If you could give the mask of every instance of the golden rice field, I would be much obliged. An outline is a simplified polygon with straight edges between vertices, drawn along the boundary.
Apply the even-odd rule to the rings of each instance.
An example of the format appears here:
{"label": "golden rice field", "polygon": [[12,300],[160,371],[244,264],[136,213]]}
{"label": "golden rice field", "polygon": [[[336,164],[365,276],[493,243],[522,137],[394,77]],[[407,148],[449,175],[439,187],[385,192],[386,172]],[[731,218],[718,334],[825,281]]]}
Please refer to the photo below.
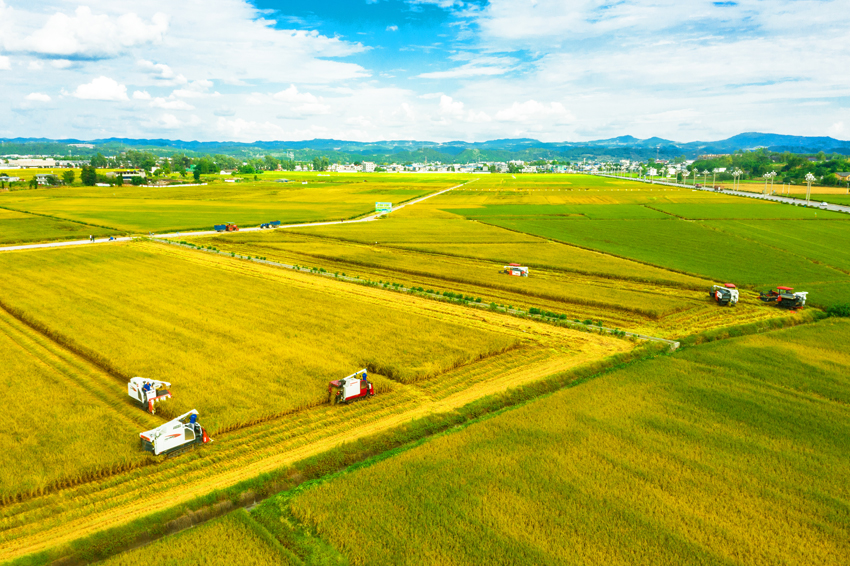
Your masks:
{"label": "golden rice field", "polygon": [[427,563],[434,564],[822,564],[844,565],[850,552],[850,524],[847,519],[850,430],[850,359],[844,346],[850,337],[850,321],[834,321],[707,345],[632,366],[428,442],[423,445],[290,498],[264,503],[265,513],[291,514],[343,552],[352,564]]}
{"label": "golden rice field", "polygon": [[134,432],[159,425],[154,418],[141,411],[125,406],[121,397],[122,389],[112,378],[73,354],[53,344],[0,309],[0,396],[4,401],[5,410],[0,413],[0,498],[1,505],[20,497],[30,497],[47,491],[90,481],[141,465],[148,459],[139,451]]}
{"label": "golden rice field", "polygon": [[[128,523],[138,517],[175,506],[192,499],[284,467],[351,441],[395,428],[414,419],[455,410],[481,398],[577,368],[632,349],[633,342],[548,325],[487,311],[479,312],[459,305],[438,303],[378,289],[338,283],[355,297],[399,304],[400,308],[424,310],[460,325],[475,328],[497,327],[506,335],[522,341],[522,347],[451,369],[429,379],[409,384],[399,383],[367,402],[341,407],[325,404],[215,435],[213,443],[193,452],[146,467],[127,470],[100,481],[47,492],[41,496],[0,507],[0,561],[55,548],[104,529]],[[213,413],[202,413],[201,421],[206,423]],[[139,490],[140,482],[157,489]],[[334,280],[325,287],[333,293]]]}
{"label": "golden rice field", "polygon": [[161,564],[171,566],[189,566],[201,564],[213,566],[245,565],[243,566],[296,565],[302,563],[267,531],[250,517],[244,510],[238,510],[218,519],[143,547],[125,552],[101,562],[105,566],[135,566],[139,564]]}
{"label": "golden rice field", "polygon": [[[7,308],[69,348],[94,361],[121,383],[136,375],[172,382],[175,398],[163,405],[163,416],[175,416],[193,408],[200,411],[211,434],[326,402],[328,380],[346,376],[365,366],[391,375],[396,382],[411,382],[432,377],[454,367],[516,347],[519,341],[499,328],[461,325],[417,307],[409,308],[392,299],[351,296],[347,285],[276,269],[158,244],[135,243],[119,246],[20,252],[0,256],[0,268],[8,285],[1,297]],[[376,374],[375,382],[379,392],[393,389],[393,382]]]}
{"label": "golden rice field", "polygon": [[[482,302],[525,308],[540,308],[565,315],[570,320],[595,320],[607,326],[671,338],[681,337],[709,329],[788,315],[760,304],[752,292],[744,292],[745,298],[736,309],[719,309],[708,299],[706,290],[713,282],[605,254],[465,220],[400,217],[343,226],[327,226],[221,236],[195,239],[195,243],[250,256],[259,256],[287,264],[315,267],[377,281],[397,282],[409,287],[456,292],[480,298]],[[531,268],[531,276],[527,278],[508,277],[499,273],[504,265],[516,260]]]}

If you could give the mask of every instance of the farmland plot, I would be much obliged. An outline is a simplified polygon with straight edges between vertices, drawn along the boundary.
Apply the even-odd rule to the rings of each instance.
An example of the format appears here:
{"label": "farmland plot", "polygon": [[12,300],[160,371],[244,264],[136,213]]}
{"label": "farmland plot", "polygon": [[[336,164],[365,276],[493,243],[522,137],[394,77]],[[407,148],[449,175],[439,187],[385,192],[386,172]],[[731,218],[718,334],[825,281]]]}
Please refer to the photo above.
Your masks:
{"label": "farmland plot", "polygon": [[[387,460],[311,489],[294,499],[268,500],[262,514],[291,513],[348,556],[352,564],[415,562],[463,564],[558,563],[562,564],[699,563],[712,564],[843,564],[850,550],[850,529],[846,517],[850,409],[847,405],[849,361],[843,346],[850,337],[848,321],[827,321],[816,325],[707,345],[632,366],[437,439]],[[365,490],[371,493],[369,500],[357,496]]]}
{"label": "farmland plot", "polygon": [[0,209],[0,245],[14,244],[39,240],[56,240],[83,239],[90,235],[101,236],[117,235],[116,231],[95,226],[89,226],[71,221],[32,215],[15,211]]}
{"label": "farmland plot", "polygon": [[7,503],[21,497],[30,497],[54,489],[88,481],[116,471],[131,469],[144,463],[148,457],[138,450],[138,437],[133,433],[159,424],[141,410],[123,403],[122,388],[108,376],[83,360],[51,344],[0,309],[0,398],[5,399],[6,410],[0,412],[0,502]]}
{"label": "farmland plot", "polygon": [[[437,413],[452,412],[480,398],[579,368],[633,349],[633,342],[596,334],[551,326],[524,319],[401,295],[370,287],[346,284],[318,277],[294,274],[294,279],[335,297],[347,297],[349,301],[381,305],[384,314],[391,305],[403,313],[424,314],[445,323],[473,329],[497,329],[502,336],[521,341],[522,347],[450,369],[427,380],[408,384],[397,382],[367,402],[342,407],[325,404],[214,435],[215,442],[200,450],[141,469],[129,470],[97,482],[51,492],[28,501],[0,508],[0,561],[65,545],[83,536],[132,521],[137,518],[283,468],[344,443],[397,428],[410,421]],[[280,270],[227,259],[219,269],[226,274],[247,270],[264,279],[278,277]],[[220,261],[217,257],[167,248],[182,257],[188,256],[194,265],[215,265]],[[215,412],[202,413],[202,422],[209,423]],[[138,492],[140,482],[158,489]],[[174,389],[177,395],[190,395],[190,389]],[[168,403],[180,401],[179,396]]]}
{"label": "farmland plot", "polygon": [[[394,378],[402,383],[425,379],[452,368],[515,347],[519,342],[498,329],[462,326],[420,310],[400,309],[388,300],[365,301],[339,294],[314,278],[277,269],[241,268],[242,263],[226,258],[195,258],[203,255],[157,244],[134,244],[109,247],[15,253],[0,256],[6,283],[1,299],[32,324],[51,333],[54,338],[124,379],[137,375],[173,382],[176,397],[164,406],[164,416],[198,408],[212,434],[327,401],[326,383],[363,367],[394,368]],[[376,376],[378,390],[392,390],[393,382]]]}
{"label": "farmland plot", "polygon": [[[723,325],[740,324],[783,314],[756,303],[753,296],[733,310],[719,309],[707,300],[705,289],[711,283],[670,272],[665,281],[653,281],[654,277],[666,275],[664,271],[632,262],[540,239],[532,245],[524,244],[507,245],[473,244],[452,247],[449,255],[444,244],[433,244],[432,251],[426,251],[413,243],[369,245],[344,240],[306,236],[310,229],[293,235],[289,230],[212,238],[217,247],[244,255],[261,256],[290,265],[313,266],[373,281],[400,283],[406,287],[456,293],[478,298],[484,304],[509,305],[526,309],[537,308],[563,314],[568,320],[599,320],[607,326],[667,337],[681,336]],[[545,263],[526,262],[532,266],[532,276],[527,278],[508,277],[498,273],[508,261],[496,262],[492,258],[503,252],[509,258],[507,250],[515,251],[516,257],[550,259],[558,266],[584,267],[597,273],[588,274],[544,268]],[[405,218],[393,222],[397,231],[407,224],[409,232],[415,232],[419,221]],[[204,246],[210,240],[199,237],[196,242]],[[613,275],[620,266],[627,275]],[[356,237],[363,239],[363,231],[358,230]],[[469,257],[478,254],[485,259]],[[315,232],[326,233],[318,227]]]}

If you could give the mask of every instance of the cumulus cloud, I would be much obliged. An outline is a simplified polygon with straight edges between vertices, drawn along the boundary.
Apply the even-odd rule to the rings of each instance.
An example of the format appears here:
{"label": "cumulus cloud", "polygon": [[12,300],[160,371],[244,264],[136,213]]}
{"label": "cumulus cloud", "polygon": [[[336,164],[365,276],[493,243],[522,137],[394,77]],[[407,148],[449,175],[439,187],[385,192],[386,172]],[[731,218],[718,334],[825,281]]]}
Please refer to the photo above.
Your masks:
{"label": "cumulus cloud", "polygon": [[452,97],[445,95],[441,95],[438,110],[439,114],[443,117],[459,121],[474,123],[482,123],[491,121],[491,117],[481,111],[466,110],[463,102],[455,101]]}
{"label": "cumulus cloud", "polygon": [[24,99],[28,101],[39,102],[50,102],[51,98],[49,95],[36,92],[28,94]]}
{"label": "cumulus cloud", "polygon": [[397,29],[399,29],[397,25],[390,25],[386,27],[386,31],[389,31],[394,32],[399,30]]}
{"label": "cumulus cloud", "polygon": [[160,97],[156,97],[151,102],[151,107],[172,110],[193,110],[196,108],[182,100],[176,99],[171,99]]}
{"label": "cumulus cloud", "polygon": [[127,87],[110,78],[103,76],[94,79],[89,83],[79,85],[71,95],[76,98],[90,100],[115,101],[121,101],[128,100],[127,91]]}
{"label": "cumulus cloud", "polygon": [[144,70],[150,73],[155,79],[163,81],[167,84],[173,84],[175,85],[184,84],[188,82],[186,78],[182,74],[178,74],[173,71],[170,66],[162,63],[154,63],[154,62],[142,59],[137,61],[137,65]]}
{"label": "cumulus cloud", "polygon": [[291,85],[286,89],[271,95],[274,100],[287,103],[293,111],[301,115],[312,115],[329,114],[331,107],[324,103],[323,99],[307,92],[300,92],[295,85]]}
{"label": "cumulus cloud", "polygon": [[88,6],[79,6],[72,16],[59,11],[49,18],[43,27],[23,39],[19,48],[24,51],[49,57],[60,56],[64,58],[97,59],[114,57],[131,47],[161,41],[169,26],[169,17],[160,12],[154,14],[149,23],[134,13],[127,13],[116,18],[105,14],[94,14]]}
{"label": "cumulus cloud", "polygon": [[558,124],[571,122],[574,118],[560,102],[552,102],[548,104],[541,103],[534,100],[529,100],[523,103],[514,102],[512,106],[497,112],[495,118],[499,121],[534,123],[545,121]]}
{"label": "cumulus cloud", "polygon": [[285,135],[285,130],[276,124],[267,121],[263,122],[245,120],[240,118],[230,120],[220,116],[216,124],[217,131],[228,140],[238,139],[269,140],[283,139]]}
{"label": "cumulus cloud", "polygon": [[0,56],[0,70],[11,70],[11,61],[9,57],[5,56]]}
{"label": "cumulus cloud", "polygon": [[431,79],[458,79],[488,76],[502,75],[510,71],[510,68],[500,65],[489,65],[478,62],[471,62],[455,68],[443,71],[428,72],[418,75],[418,78]]}
{"label": "cumulus cloud", "polygon": [[150,94],[146,91],[137,91],[139,90],[133,92],[132,98],[136,100],[149,100],[152,98]]}

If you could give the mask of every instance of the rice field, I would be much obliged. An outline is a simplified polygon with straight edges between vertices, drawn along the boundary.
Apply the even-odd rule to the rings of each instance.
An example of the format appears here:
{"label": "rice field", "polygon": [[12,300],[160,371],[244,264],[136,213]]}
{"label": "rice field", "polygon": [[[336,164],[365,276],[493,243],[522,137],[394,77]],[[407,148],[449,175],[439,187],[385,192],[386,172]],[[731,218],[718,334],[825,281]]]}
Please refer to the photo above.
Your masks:
{"label": "rice field", "polygon": [[[176,506],[219,489],[281,469],[345,443],[397,428],[415,419],[456,410],[479,399],[591,364],[610,356],[630,351],[634,343],[596,334],[555,327],[486,311],[477,313],[459,305],[426,303],[427,309],[468,326],[495,327],[524,340],[526,346],[449,370],[431,379],[410,384],[399,383],[366,402],[340,407],[326,404],[215,435],[213,443],[195,451],[142,468],[131,469],[97,481],[48,492],[36,498],[0,507],[0,562],[69,544],[83,536]],[[371,288],[350,285],[358,294],[416,304],[424,302]],[[139,492],[139,484],[157,487]]]}
{"label": "rice field", "polygon": [[[394,300],[357,298],[345,292],[346,285],[285,271],[156,244],[141,243],[107,247],[18,252],[0,256],[0,268],[8,285],[1,296],[5,306],[70,349],[87,357],[124,382],[135,375],[172,382],[176,397],[163,406],[163,416],[178,415],[193,408],[200,411],[211,434],[326,402],[328,382],[367,366],[380,374],[390,373],[395,382],[408,383],[432,377],[444,371],[518,346],[517,340],[496,328],[465,327],[420,308],[397,305]],[[394,381],[377,374],[374,379],[379,392],[393,389]]]}
{"label": "rice field", "polygon": [[162,539],[144,547],[125,552],[101,562],[104,566],[134,566],[141,563],[164,564],[171,566],[188,566],[200,564],[212,566],[227,566],[236,564],[248,566],[265,566],[275,564],[298,566],[301,562],[243,510],[239,510],[190,530],[184,531],[166,539]]}
{"label": "rice field", "polygon": [[111,382],[111,378],[72,354],[55,347],[0,309],[0,398],[4,399],[5,410],[0,415],[0,504],[6,504],[21,497],[31,497],[56,489],[90,481],[144,464],[148,459],[140,450],[134,432],[158,425],[154,419],[140,410],[125,406],[121,397],[122,389]]}
{"label": "rice field", "polygon": [[843,346],[850,337],[850,322],[830,320],[819,324],[707,345],[632,366],[434,440],[394,457],[320,485],[296,497],[267,501],[265,513],[291,514],[346,555],[351,564],[418,562],[449,564],[516,563],[603,564],[664,563],[741,564],[844,564],[850,551],[850,525],[847,520],[850,426],[847,398],[850,361]]}
{"label": "rice field", "polygon": [[99,237],[117,234],[119,232],[97,226],[91,226],[72,221],[29,214],[0,208],[0,246],[34,241],[84,239],[91,235]]}
{"label": "rice field", "polygon": [[[374,211],[376,201],[401,202],[464,182],[455,178],[406,178],[401,183],[398,176],[382,180],[355,179],[342,176],[319,177],[315,175],[289,176],[291,182],[251,181],[231,184],[218,180],[206,186],[174,187],[67,187],[24,190],[0,193],[0,206],[20,212],[51,216],[70,222],[81,222],[129,233],[184,231],[199,229],[211,229],[212,225],[233,222],[246,227],[279,219],[283,224],[346,219]],[[33,236],[32,240],[55,238],[47,231],[41,238]]]}

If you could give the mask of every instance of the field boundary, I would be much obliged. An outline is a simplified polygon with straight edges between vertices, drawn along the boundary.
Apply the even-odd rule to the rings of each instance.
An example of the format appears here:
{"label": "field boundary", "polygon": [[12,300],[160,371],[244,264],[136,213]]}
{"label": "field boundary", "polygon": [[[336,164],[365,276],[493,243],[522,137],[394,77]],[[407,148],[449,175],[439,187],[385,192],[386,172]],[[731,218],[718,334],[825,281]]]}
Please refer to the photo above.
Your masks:
{"label": "field boundary", "polygon": [[[645,335],[599,325],[586,325],[541,314],[533,313],[528,310],[498,306],[494,309],[491,305],[462,299],[447,298],[443,295],[397,285],[385,285],[381,288],[386,290],[409,294],[443,302],[451,302],[473,308],[493,310],[522,318],[528,318],[561,327],[584,332],[590,332],[594,331],[620,337],[631,338],[667,344],[673,352],[681,345],[679,341]],[[302,273],[327,277],[360,285],[381,287],[379,283],[370,280],[327,272],[295,265],[291,265],[217,250],[212,250],[186,243],[153,238],[152,241],[162,244],[175,245],[197,251],[216,254],[224,256],[290,270]]]}

